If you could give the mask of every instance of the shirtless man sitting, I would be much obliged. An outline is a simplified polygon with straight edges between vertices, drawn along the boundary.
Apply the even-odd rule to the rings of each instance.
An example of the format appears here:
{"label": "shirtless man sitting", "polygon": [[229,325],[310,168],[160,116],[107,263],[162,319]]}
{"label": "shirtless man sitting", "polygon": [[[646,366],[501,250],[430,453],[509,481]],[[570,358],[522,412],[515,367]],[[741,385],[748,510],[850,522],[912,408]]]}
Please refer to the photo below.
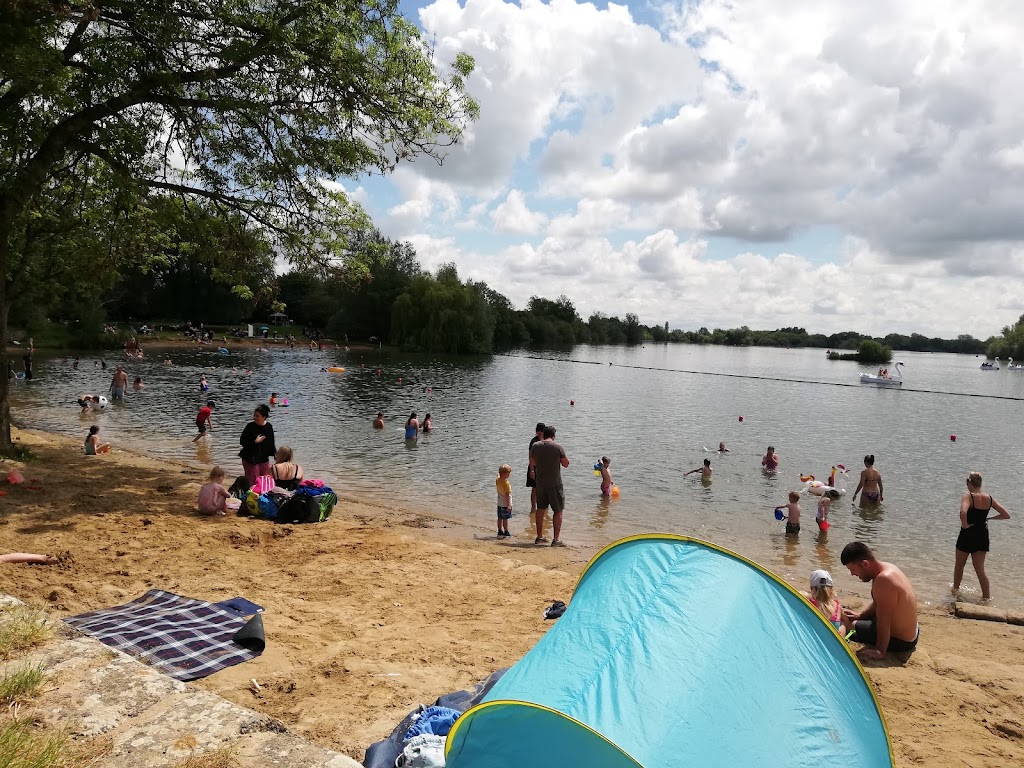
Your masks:
{"label": "shirtless man sitting", "polygon": [[851,573],[863,582],[871,582],[872,601],[865,609],[859,612],[844,610],[845,615],[853,622],[854,630],[851,641],[874,647],[862,649],[859,653],[862,657],[881,659],[888,652],[909,652],[916,648],[920,632],[917,616],[916,596],[906,575],[895,565],[877,560],[871,549],[864,542],[855,541],[845,546],[841,554],[841,561]]}

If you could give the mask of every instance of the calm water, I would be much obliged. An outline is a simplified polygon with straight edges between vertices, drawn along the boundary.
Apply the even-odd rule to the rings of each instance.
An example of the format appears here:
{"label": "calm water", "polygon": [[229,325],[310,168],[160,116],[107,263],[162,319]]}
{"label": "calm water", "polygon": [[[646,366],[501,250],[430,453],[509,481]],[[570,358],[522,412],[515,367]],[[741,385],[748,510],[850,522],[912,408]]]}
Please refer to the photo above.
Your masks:
{"label": "calm water", "polygon": [[[993,545],[988,562],[996,604],[1024,606],[1024,536],[1019,443],[1024,402],[853,386],[859,369],[854,363],[826,361],[825,351],[650,345],[636,348],[578,347],[570,354],[529,357],[455,358],[308,351],[240,352],[223,357],[212,351],[170,351],[171,367],[160,358],[128,363],[129,377],[142,376],[147,388],[100,414],[79,415],[74,400],[81,393],[107,394],[112,367],[102,372],[95,357],[82,357],[77,371],[59,358],[37,360],[35,381],[12,387],[15,417],[35,427],[84,437],[90,424],[100,423],[105,441],[169,458],[223,464],[231,475],[240,471],[237,439],[256,404],[267,401],[271,391],[286,393],[292,405],[272,412],[278,445],[292,445],[308,476],[321,476],[345,496],[370,497],[418,506],[489,529],[494,524],[494,474],[502,462],[514,466],[514,532],[524,541],[529,500],[524,485],[528,443],[536,421],[554,424],[573,465],[563,473],[568,502],[563,537],[571,544],[595,546],[634,532],[657,530],[694,535],[736,549],[800,584],[815,566],[832,569],[842,590],[864,593],[839,564],[838,553],[848,540],[860,537],[909,572],[922,601],[947,601],[960,500],[969,470],[983,471],[986,488],[1010,510],[1013,520],[991,524]],[[904,353],[906,388],[1024,398],[1024,372],[979,370],[980,359],[970,356]],[[807,472],[824,479],[835,462],[849,467],[848,495],[834,504],[828,536],[815,530],[813,497],[805,497],[803,531],[797,541],[786,538],[772,511]],[[887,498],[881,507],[863,510],[849,501],[866,453],[874,453]],[[210,380],[216,432],[193,445],[195,413],[206,398],[197,385],[202,373]],[[592,467],[600,455],[609,454],[621,498],[602,501]],[[435,432],[410,445],[401,438],[404,420],[412,410],[433,415]],[[698,466],[710,456],[715,476],[709,487],[681,472]],[[759,460],[770,443],[781,457],[778,475],[762,473]],[[375,432],[370,422],[378,409],[387,414],[387,429]],[[741,376],[805,379],[827,384],[761,380]],[[320,373],[321,366],[347,366],[344,374]],[[707,452],[724,440],[732,453]],[[969,565],[965,587],[976,585]],[[679,371],[736,374],[738,378]]]}

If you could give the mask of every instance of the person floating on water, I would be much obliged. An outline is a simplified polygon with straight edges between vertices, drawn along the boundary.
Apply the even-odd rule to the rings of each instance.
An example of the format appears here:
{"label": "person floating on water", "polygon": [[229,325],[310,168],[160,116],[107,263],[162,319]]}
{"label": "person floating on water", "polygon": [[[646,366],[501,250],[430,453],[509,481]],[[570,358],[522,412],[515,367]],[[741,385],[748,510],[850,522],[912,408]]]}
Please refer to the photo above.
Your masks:
{"label": "person floating on water", "polygon": [[503,464],[499,468],[497,477],[495,481],[497,496],[497,537],[502,538],[512,536],[508,529],[508,522],[512,515],[512,490],[509,478],[512,470],[509,464]]}
{"label": "person floating on water", "polygon": [[875,455],[865,455],[864,460],[865,469],[861,473],[859,481],[851,499],[855,502],[858,494],[863,491],[861,498],[862,503],[878,503],[884,500],[882,479],[879,472],[874,467]]}
{"label": "person floating on water", "polygon": [[768,446],[766,454],[762,460],[762,467],[767,470],[772,472],[777,471],[779,460],[779,456],[775,454],[773,446]]}
{"label": "person floating on water", "polygon": [[730,452],[730,450],[726,447],[724,442],[720,442],[720,444],[718,450],[719,453],[723,453]]}
{"label": "person floating on water", "polygon": [[702,481],[710,481],[712,478],[713,471],[711,467],[710,459],[705,458],[703,461],[703,466],[686,472],[683,476],[685,477],[700,472]]}

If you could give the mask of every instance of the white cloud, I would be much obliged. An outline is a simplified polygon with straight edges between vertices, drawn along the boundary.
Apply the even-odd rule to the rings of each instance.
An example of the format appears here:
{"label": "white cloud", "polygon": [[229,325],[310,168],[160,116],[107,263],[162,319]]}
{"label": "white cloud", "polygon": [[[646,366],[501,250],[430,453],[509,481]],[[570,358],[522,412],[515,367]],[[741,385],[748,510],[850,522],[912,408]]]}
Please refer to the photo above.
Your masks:
{"label": "white cloud", "polygon": [[537,234],[547,222],[547,218],[544,214],[531,211],[527,206],[523,192],[514,189],[509,192],[505,200],[491,211],[490,217],[494,224],[495,231],[503,233],[522,234]]}
{"label": "white cloud", "polygon": [[[478,61],[468,88],[481,101],[482,118],[444,164],[404,165],[393,177],[401,202],[373,212],[387,233],[413,239],[428,266],[455,258],[463,274],[486,280],[521,305],[531,294],[566,294],[590,311],[637,312],[647,323],[666,318],[681,325],[805,326],[810,330],[911,331],[989,335],[1021,314],[1024,274],[1024,116],[1016,104],[1024,5],[1006,0],[907,0],[903,2],[824,0],[682,0],[665,7],[659,29],[636,22],[625,5],[596,6],[567,0],[506,2],[499,0],[438,0],[419,12],[441,62],[464,50]],[[844,244],[832,265],[799,246],[801,236],[825,228]],[[488,228],[504,235],[490,251],[480,243]],[[721,259],[721,243],[735,240],[734,257]],[[523,241],[506,247],[512,234]]]}

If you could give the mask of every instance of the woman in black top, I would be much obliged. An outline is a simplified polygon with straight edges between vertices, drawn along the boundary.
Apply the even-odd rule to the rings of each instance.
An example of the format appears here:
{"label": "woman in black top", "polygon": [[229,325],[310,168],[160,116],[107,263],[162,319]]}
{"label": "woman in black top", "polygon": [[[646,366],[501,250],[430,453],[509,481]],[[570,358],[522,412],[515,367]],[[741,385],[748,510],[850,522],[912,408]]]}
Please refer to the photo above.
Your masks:
{"label": "woman in black top", "polygon": [[[964,569],[969,555],[981,586],[983,599],[990,600],[990,589],[989,580],[984,569],[985,558],[989,548],[989,532],[987,526],[987,520],[1009,519],[1009,512],[990,495],[981,491],[982,477],[979,472],[971,472],[967,479],[968,491],[963,494],[960,507],[961,528],[956,544],[954,578],[952,588],[954,594],[959,591]],[[991,510],[997,511],[997,515],[988,517]]]}
{"label": "woman in black top", "polygon": [[296,490],[304,478],[302,466],[294,462],[293,451],[289,446],[282,446],[275,453],[275,463],[271,469],[271,474],[275,481],[275,485],[289,491]]}
{"label": "woman in black top", "polygon": [[250,487],[254,484],[259,476],[270,474],[270,466],[269,459],[275,455],[276,450],[273,426],[268,422],[269,408],[261,403],[254,411],[253,420],[246,425],[240,437],[241,450],[238,455],[242,460],[244,475]]}

